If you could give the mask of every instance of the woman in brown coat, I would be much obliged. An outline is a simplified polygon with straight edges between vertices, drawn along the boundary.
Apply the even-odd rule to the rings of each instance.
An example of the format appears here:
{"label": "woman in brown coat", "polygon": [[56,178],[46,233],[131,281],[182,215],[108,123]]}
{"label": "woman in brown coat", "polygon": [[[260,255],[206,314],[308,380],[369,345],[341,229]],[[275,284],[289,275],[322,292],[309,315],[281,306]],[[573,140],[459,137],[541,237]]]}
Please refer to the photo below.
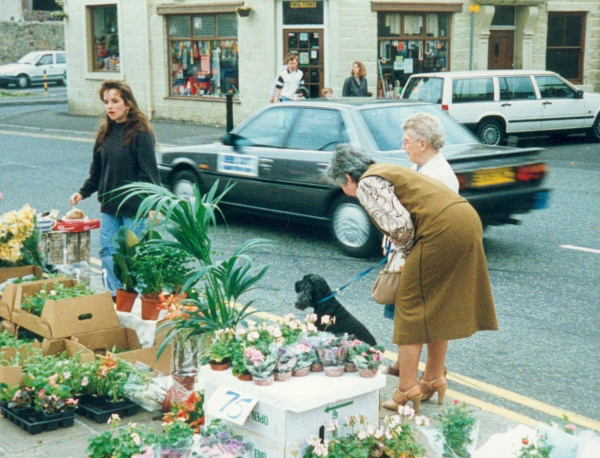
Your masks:
{"label": "woman in brown coat", "polygon": [[[443,402],[447,384],[443,371],[448,341],[468,337],[478,331],[498,329],[482,240],[482,226],[477,213],[467,201],[438,181],[407,168],[388,164],[375,164],[370,157],[347,145],[339,145],[326,172],[329,181],[340,186],[345,194],[358,198],[376,226],[395,243],[406,259],[397,294],[393,340],[398,346],[400,370],[400,384],[392,399],[382,405],[394,411],[411,400],[417,412],[421,401],[428,400],[437,392],[439,404]],[[423,344],[427,344],[427,363],[422,378],[417,380],[418,366]]]}

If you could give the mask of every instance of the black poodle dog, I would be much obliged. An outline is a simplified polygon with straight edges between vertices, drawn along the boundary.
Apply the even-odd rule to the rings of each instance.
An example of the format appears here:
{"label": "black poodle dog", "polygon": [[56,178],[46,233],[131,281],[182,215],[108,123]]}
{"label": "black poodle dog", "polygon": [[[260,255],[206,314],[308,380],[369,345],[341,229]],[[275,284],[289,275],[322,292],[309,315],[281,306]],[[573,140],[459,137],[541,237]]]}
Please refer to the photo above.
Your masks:
{"label": "black poodle dog", "polygon": [[319,330],[324,330],[324,325],[321,324],[321,316],[328,315],[335,318],[335,323],[326,329],[335,334],[340,334],[347,333],[353,335],[358,339],[367,343],[372,346],[376,345],[376,340],[365,326],[343,307],[342,304],[334,297],[317,304],[319,300],[330,296],[333,292],[323,277],[312,274],[306,274],[302,280],[295,283],[295,290],[298,294],[295,306],[297,309],[302,310],[312,307],[318,318],[315,324]]}

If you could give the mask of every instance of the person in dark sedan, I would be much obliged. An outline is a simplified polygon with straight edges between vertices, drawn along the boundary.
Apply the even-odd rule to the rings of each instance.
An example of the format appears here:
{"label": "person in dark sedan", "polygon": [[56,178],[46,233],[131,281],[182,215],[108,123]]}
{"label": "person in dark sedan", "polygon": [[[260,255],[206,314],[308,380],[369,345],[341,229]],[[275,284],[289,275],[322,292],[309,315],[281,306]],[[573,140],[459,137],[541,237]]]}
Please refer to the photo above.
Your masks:
{"label": "person in dark sedan", "polygon": [[[406,259],[395,301],[395,316],[393,342],[398,345],[400,368],[399,386],[391,399],[383,403],[384,408],[394,411],[411,400],[417,412],[421,401],[429,399],[438,393],[438,402],[442,404],[448,384],[443,374],[448,341],[469,337],[478,331],[498,329],[492,294],[482,242],[482,226],[478,214],[468,202],[439,181],[404,167],[387,164],[375,164],[371,157],[348,145],[338,145],[326,173],[329,182],[339,186],[346,195],[357,198],[376,226],[395,243]],[[427,343],[427,364],[421,380],[417,380],[418,366],[423,345]]]}
{"label": "person in dark sedan", "polygon": [[160,183],[155,154],[155,141],[152,129],[146,117],[140,110],[130,87],[121,81],[103,81],[99,92],[100,100],[104,103],[106,118],[97,133],[93,151],[93,156],[88,178],[80,190],[70,197],[70,204],[74,206],[97,191],[101,209],[100,256],[103,268],[106,272],[107,286],[114,299],[117,289],[122,287],[113,270],[112,254],[116,251],[113,241],[114,236],[122,226],[129,227],[139,235],[144,226],[141,222],[134,226],[135,217],[142,199],[136,198],[125,199],[112,191],[128,183],[141,181],[145,182]]}

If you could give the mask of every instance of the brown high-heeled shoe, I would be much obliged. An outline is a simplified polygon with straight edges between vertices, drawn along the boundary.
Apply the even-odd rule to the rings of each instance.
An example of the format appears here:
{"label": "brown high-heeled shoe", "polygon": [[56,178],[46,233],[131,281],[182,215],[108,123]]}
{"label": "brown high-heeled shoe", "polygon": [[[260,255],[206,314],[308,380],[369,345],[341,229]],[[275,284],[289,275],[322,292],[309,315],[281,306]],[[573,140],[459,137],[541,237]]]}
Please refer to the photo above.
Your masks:
{"label": "brown high-heeled shoe", "polygon": [[[430,400],[437,391],[438,395],[438,404],[443,404],[443,403],[447,388],[447,382],[444,376],[429,382],[426,381],[421,378],[419,381],[419,385],[421,389],[423,395],[422,400],[425,401]],[[432,386],[439,382],[443,382],[443,384],[437,387]],[[426,391],[425,393],[424,388]]]}
{"label": "brown high-heeled shoe", "polygon": [[[420,385],[417,384],[412,388],[404,392],[402,392],[397,388],[391,400],[386,401],[381,405],[385,408],[397,412],[399,407],[406,405],[408,401],[412,401],[414,407],[415,413],[418,413],[420,405],[421,400],[423,395],[420,389]],[[408,396],[412,391],[416,391],[416,395],[412,396]],[[414,390],[418,387],[418,391]]]}
{"label": "brown high-heeled shoe", "polygon": [[[393,366],[389,366],[386,371],[385,374],[388,375],[399,377],[399,368],[394,368]],[[448,367],[444,366],[444,377],[448,376],[447,375],[447,368]]]}

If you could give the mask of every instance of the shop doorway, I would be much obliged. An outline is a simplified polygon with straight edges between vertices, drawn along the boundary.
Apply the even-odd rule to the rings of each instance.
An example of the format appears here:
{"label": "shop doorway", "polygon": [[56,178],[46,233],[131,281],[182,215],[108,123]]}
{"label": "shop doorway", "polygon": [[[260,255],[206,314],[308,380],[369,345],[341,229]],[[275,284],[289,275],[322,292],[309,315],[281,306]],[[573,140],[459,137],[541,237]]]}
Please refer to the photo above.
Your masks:
{"label": "shop doorway", "polygon": [[304,72],[304,86],[307,88],[310,98],[316,98],[320,97],[320,92],[324,85],[324,72],[323,29],[283,29],[284,56],[291,52],[297,53],[299,57],[299,68]]}
{"label": "shop doorway", "polygon": [[491,30],[490,33],[488,53],[488,70],[499,70],[514,69],[514,30]]}

